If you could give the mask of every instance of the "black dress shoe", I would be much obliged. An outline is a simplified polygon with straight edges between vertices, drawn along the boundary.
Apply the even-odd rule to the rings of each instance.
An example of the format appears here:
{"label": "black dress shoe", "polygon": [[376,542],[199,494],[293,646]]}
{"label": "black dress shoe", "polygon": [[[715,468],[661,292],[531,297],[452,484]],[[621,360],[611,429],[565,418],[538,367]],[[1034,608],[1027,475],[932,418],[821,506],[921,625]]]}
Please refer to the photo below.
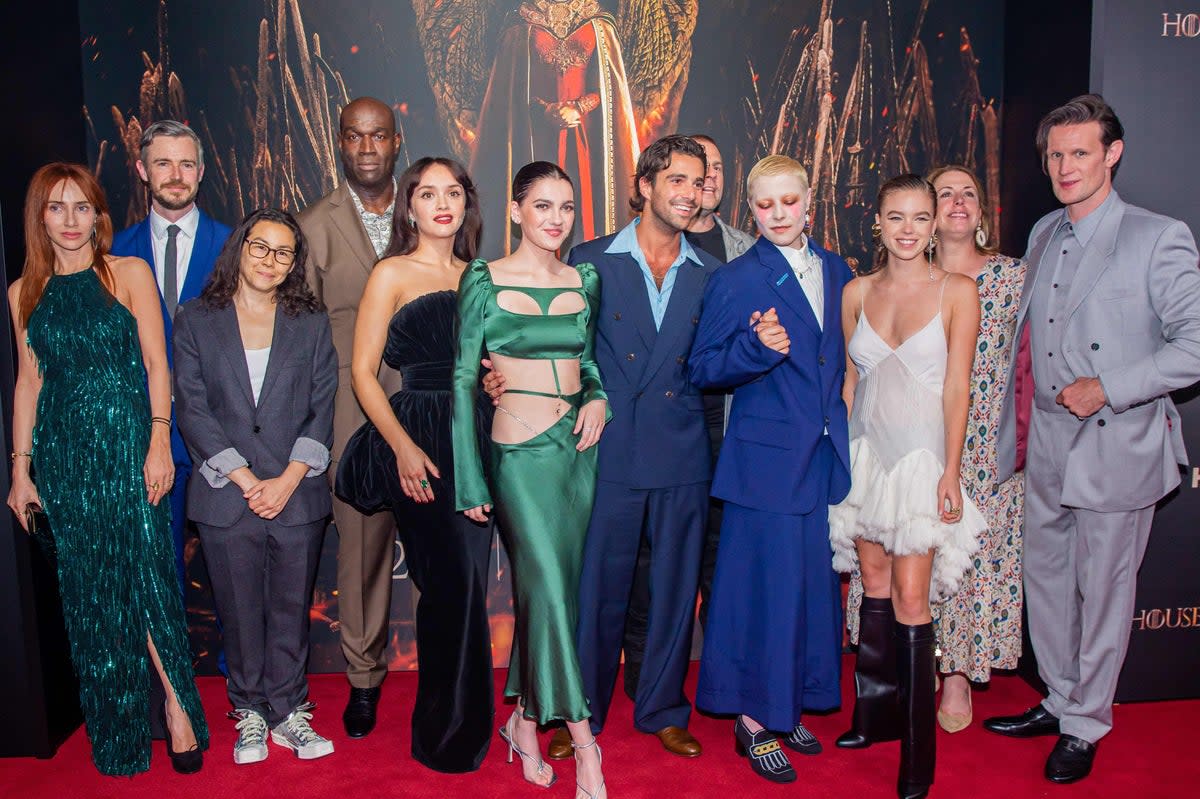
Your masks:
{"label": "black dress shoe", "polygon": [[1063,784],[1073,783],[1088,776],[1092,768],[1096,749],[1096,745],[1069,734],[1061,734],[1046,762],[1044,773],[1047,779],[1056,783]]}
{"label": "black dress shoe", "polygon": [[782,742],[792,750],[805,755],[816,755],[822,753],[822,746],[819,740],[801,723],[797,723],[792,732],[781,738]]}
{"label": "black dress shoe", "polygon": [[347,736],[351,738],[362,738],[369,734],[376,725],[376,711],[381,693],[381,687],[377,686],[372,688],[363,688],[351,687],[349,700],[343,714],[343,722]]}
{"label": "black dress shoe", "polygon": [[755,773],[770,781],[778,783],[789,783],[797,780],[797,775],[785,752],[781,748],[778,738],[772,733],[764,728],[752,734],[743,723],[739,715],[734,728],[738,754],[749,758],[750,766]]}
{"label": "black dress shoe", "polygon": [[986,719],[983,723],[984,728],[995,733],[1011,737],[1023,738],[1054,735],[1060,735],[1059,720],[1048,712],[1043,706],[1039,704],[1019,715],[994,717]]}

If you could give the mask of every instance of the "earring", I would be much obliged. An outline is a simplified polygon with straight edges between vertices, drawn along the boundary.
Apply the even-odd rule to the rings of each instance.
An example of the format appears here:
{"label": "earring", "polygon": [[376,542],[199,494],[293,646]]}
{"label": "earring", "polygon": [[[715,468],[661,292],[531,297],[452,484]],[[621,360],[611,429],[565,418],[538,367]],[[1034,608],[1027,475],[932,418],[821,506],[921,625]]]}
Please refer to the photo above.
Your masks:
{"label": "earring", "polygon": [[988,239],[987,234],[982,227],[981,221],[977,226],[975,233],[975,242],[980,249],[986,248]]}
{"label": "earring", "polygon": [[415,229],[416,227],[415,218],[410,214],[408,217],[408,222],[409,226]]}
{"label": "earring", "polygon": [[927,261],[929,276],[929,278],[932,282],[935,278],[933,270],[933,263],[934,252],[937,241],[936,233],[930,237],[927,247]]}
{"label": "earring", "polygon": [[881,238],[882,229],[880,223],[873,223],[870,227],[873,239],[878,240]]}

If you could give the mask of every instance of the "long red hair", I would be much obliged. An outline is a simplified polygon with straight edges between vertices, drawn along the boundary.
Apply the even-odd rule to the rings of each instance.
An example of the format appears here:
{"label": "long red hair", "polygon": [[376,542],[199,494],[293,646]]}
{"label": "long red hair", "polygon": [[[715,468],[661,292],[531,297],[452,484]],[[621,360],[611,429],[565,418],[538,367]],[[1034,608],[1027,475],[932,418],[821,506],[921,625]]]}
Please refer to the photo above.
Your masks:
{"label": "long red hair", "polygon": [[54,274],[55,252],[44,226],[43,218],[52,190],[62,182],[69,181],[76,185],[95,209],[96,216],[93,240],[93,266],[102,283],[110,292],[114,290],[113,278],[107,260],[113,237],[113,226],[104,192],[88,168],[77,163],[53,162],[42,167],[35,172],[28,187],[24,209],[24,227],[26,250],[18,309],[18,316],[22,325],[27,324],[29,318],[39,303],[49,279]]}

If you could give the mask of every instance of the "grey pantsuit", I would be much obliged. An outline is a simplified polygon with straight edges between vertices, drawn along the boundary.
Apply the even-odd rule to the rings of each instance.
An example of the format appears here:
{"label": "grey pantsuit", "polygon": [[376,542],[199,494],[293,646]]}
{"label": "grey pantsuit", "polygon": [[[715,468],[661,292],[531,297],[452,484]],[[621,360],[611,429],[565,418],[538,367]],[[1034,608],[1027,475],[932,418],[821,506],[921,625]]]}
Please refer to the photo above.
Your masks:
{"label": "grey pantsuit", "polygon": [[[1064,210],[1048,214],[1033,228],[1026,257],[1028,271],[1018,319],[1018,341],[1028,333],[1035,386],[1028,445],[1023,566],[1030,632],[1040,674],[1050,690],[1043,707],[1059,719],[1061,732],[1095,743],[1111,729],[1113,696],[1129,640],[1138,569],[1147,544],[1155,503],[1180,483],[1179,464],[1187,464],[1178,413],[1167,393],[1200,380],[1200,272],[1194,239],[1185,224],[1124,203],[1114,190],[1092,214],[1070,226]],[[1081,420],[1054,402],[1058,393],[1077,378],[1099,377],[1107,402],[1094,414]],[[1013,474],[1016,451],[1015,391],[1006,394],[997,439],[999,481]],[[1018,360],[1014,357],[1007,384],[1014,385]]]}

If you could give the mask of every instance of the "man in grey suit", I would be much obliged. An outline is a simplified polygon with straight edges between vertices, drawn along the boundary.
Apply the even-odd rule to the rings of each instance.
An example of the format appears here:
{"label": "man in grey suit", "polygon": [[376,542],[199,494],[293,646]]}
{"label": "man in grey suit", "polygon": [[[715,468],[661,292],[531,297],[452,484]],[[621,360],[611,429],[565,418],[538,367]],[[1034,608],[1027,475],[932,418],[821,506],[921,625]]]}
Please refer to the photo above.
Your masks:
{"label": "man in grey suit", "polygon": [[1059,736],[1045,765],[1045,777],[1057,783],[1073,782],[1089,775],[1098,741],[1112,729],[1112,701],[1129,639],[1138,569],[1147,544],[1155,503],[1180,483],[1179,465],[1187,462],[1178,414],[1168,393],[1200,380],[1200,272],[1194,239],[1185,223],[1124,203],[1111,185],[1123,152],[1123,129],[1113,110],[1096,94],[1080,96],[1048,114],[1039,125],[1036,143],[1054,192],[1065,207],[1042,218],[1031,232],[1026,257],[1028,272],[1018,317],[1017,338],[1030,357],[1015,359],[998,432],[999,482],[1020,468],[1022,404],[1014,395],[1031,396],[1026,466],[1024,580],[1031,640],[1048,697],[1021,715],[988,719],[984,728],[1010,737]]}

